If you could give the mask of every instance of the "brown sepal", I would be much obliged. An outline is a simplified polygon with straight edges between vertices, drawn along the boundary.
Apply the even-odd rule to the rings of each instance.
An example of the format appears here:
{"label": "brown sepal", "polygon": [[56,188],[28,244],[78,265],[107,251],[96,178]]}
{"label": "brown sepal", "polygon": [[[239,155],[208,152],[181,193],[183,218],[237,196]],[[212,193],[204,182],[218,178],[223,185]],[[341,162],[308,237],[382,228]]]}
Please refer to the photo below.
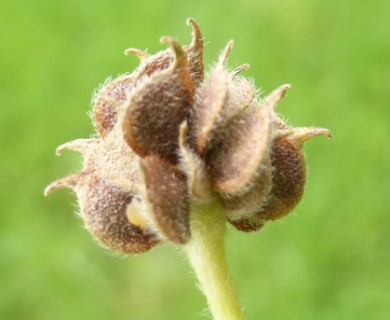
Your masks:
{"label": "brown sepal", "polygon": [[190,238],[189,216],[190,204],[190,198],[186,174],[176,166],[155,156],[148,156],[140,161],[145,183],[146,201],[149,207],[149,214],[159,233],[169,240],[181,244],[188,242]]}
{"label": "brown sepal", "polygon": [[176,59],[174,63],[170,68],[152,76],[143,83],[144,84],[135,90],[130,98],[124,114],[122,125],[124,138],[128,144],[139,156],[144,157],[151,154],[158,155],[173,163],[177,163],[178,157],[177,153],[178,149],[179,128],[181,123],[186,119],[188,112],[193,100],[194,86],[189,71],[187,56],[181,46],[174,40],[170,38],[165,38],[161,41],[170,43],[176,55]]}
{"label": "brown sepal", "polygon": [[271,189],[272,173],[269,156],[267,154],[262,162],[261,166],[256,174],[256,176],[250,186],[244,192],[236,194],[220,194],[221,201],[227,218],[231,220],[238,220],[244,217],[248,217],[252,215],[266,204]]}
{"label": "brown sepal", "polygon": [[229,74],[225,68],[224,64],[233,45],[231,40],[222,52],[216,65],[211,72],[206,83],[201,89],[196,102],[196,107],[193,113],[190,123],[190,130],[194,147],[198,154],[203,155],[212,145],[214,140],[221,130],[222,132],[225,127],[230,125],[230,120],[236,115],[241,112],[251,104],[256,94],[256,90],[251,82],[241,77],[235,77],[239,72],[246,69],[249,66],[244,64]]}
{"label": "brown sepal", "polygon": [[196,107],[193,112],[189,125],[193,143],[195,144],[195,149],[199,155],[203,155],[207,145],[210,140],[214,130],[216,122],[225,102],[227,93],[227,74],[222,65],[217,65],[211,72],[206,83],[201,90],[197,99]]}
{"label": "brown sepal", "polygon": [[194,19],[190,18],[187,21],[187,25],[192,25],[192,42],[189,46],[184,48],[188,56],[189,63],[190,67],[190,71],[195,87],[197,87],[203,82],[204,76],[204,65],[203,58],[204,42],[200,27]]}
{"label": "brown sepal", "polygon": [[80,209],[80,214],[84,221],[86,227],[101,244],[113,251],[120,253],[139,253],[144,252],[150,249],[160,242],[156,234],[149,230],[136,226],[129,221],[126,214],[127,208],[132,201],[136,201],[134,193],[125,191],[113,185],[96,175],[95,171],[91,170],[81,172],[54,182],[46,188],[45,194],[60,188],[70,188],[74,190],[78,197]]}
{"label": "brown sepal", "polygon": [[303,195],[306,178],[306,167],[302,147],[304,142],[316,136],[323,135],[332,136],[329,130],[321,128],[308,127],[302,128],[290,128],[285,130],[290,134],[283,137],[283,135],[273,143],[271,151],[272,179],[272,187],[268,201],[263,207],[250,217],[229,221],[240,230],[248,232],[257,231],[266,221],[279,219],[291,212],[300,201]]}
{"label": "brown sepal", "polygon": [[231,121],[230,125],[224,131],[218,144],[215,145],[206,156],[206,161],[210,176],[213,188],[218,192],[224,194],[235,194],[244,192],[250,185],[253,181],[265,156],[267,156],[269,145],[270,117],[269,109],[261,108],[254,103],[242,113],[236,116]]}
{"label": "brown sepal", "polygon": [[304,191],[304,187],[306,179],[306,167],[304,157],[300,147],[285,138],[272,145],[271,160],[273,169],[272,186],[270,199],[266,206],[256,214],[266,220],[274,220],[282,217],[290,212],[300,201]]}
{"label": "brown sepal", "polygon": [[229,221],[239,230],[247,232],[251,232],[259,230],[266,221],[270,220],[274,220],[288,214],[299,202],[303,194],[305,179],[305,162],[301,150],[285,139],[283,139],[272,145],[271,161],[273,168],[272,187],[269,200],[266,205],[249,217]]}
{"label": "brown sepal", "polygon": [[118,117],[118,113],[120,109],[129,96],[134,86],[135,77],[131,75],[124,75],[104,85],[94,99],[93,104],[92,117],[97,131],[102,138],[106,137],[110,133],[117,121]]}

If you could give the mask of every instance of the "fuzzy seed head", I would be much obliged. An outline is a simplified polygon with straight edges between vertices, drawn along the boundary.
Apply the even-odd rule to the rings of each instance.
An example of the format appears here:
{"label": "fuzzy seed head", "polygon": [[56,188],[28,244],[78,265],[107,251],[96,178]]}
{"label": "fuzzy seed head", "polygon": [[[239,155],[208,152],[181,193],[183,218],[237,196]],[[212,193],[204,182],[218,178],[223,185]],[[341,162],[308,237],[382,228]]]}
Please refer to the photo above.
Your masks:
{"label": "fuzzy seed head", "polygon": [[275,107],[291,85],[283,85],[264,98],[258,97],[254,83],[238,74],[249,67],[245,64],[230,71],[225,64],[234,42],[229,42],[210,71],[205,76],[203,60],[203,38],[199,26],[192,18],[187,21],[192,28],[192,43],[184,47],[171,37],[163,37],[160,41],[170,47],[153,55],[134,48],[126,49],[125,54],[135,54],[141,61],[140,66],[133,72],[107,81],[93,99],[92,117],[98,135],[97,139],[78,139],[64,144],[57,149],[58,154],[66,149],[78,151],[84,156],[82,171],[54,182],[46,188],[45,194],[60,188],[71,188],[77,195],[82,218],[87,228],[103,246],[120,253],[139,253],[150,249],[164,239],[183,245],[191,238],[190,222],[191,204],[220,201],[227,220],[239,230],[249,232],[259,230],[267,221],[281,218],[293,210],[302,197],[306,178],[306,169],[302,148],[304,142],[317,135],[331,135],[327,129],[309,127],[295,128],[289,126],[275,113]]}

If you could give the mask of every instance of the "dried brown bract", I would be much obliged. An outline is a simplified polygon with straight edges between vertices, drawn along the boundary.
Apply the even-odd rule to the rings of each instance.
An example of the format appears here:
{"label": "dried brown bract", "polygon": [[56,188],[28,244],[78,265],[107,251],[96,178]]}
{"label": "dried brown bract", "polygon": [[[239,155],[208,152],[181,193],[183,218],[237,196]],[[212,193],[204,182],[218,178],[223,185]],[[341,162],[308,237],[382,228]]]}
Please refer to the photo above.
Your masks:
{"label": "dried brown bract", "polygon": [[133,253],[146,251],[165,239],[181,244],[188,242],[191,237],[190,223],[191,205],[195,203],[208,203],[216,200],[221,202],[227,220],[241,231],[255,231],[261,228],[266,221],[277,219],[289,213],[299,202],[303,194],[306,174],[305,163],[302,148],[304,142],[317,135],[330,135],[329,130],[318,128],[291,128],[281,120],[275,112],[275,107],[290,86],[285,84],[264,98],[259,98],[252,82],[238,74],[249,66],[243,65],[231,71],[224,65],[233,43],[229,42],[210,72],[205,77],[203,62],[203,38],[198,25],[192,18],[187,21],[192,27],[192,44],[183,47],[171,37],[165,37],[160,40],[171,47],[152,56],[138,49],[128,49],[125,53],[133,53],[140,58],[141,64],[133,73],[124,75],[106,83],[94,99],[92,116],[98,135],[97,139],[79,139],[60,146],[57,152],[67,149],[80,151],[84,158],[83,171],[54,182],[44,190],[46,194],[58,188],[71,188],[76,192],[79,202],[81,215],[87,227],[100,243],[116,252]]}

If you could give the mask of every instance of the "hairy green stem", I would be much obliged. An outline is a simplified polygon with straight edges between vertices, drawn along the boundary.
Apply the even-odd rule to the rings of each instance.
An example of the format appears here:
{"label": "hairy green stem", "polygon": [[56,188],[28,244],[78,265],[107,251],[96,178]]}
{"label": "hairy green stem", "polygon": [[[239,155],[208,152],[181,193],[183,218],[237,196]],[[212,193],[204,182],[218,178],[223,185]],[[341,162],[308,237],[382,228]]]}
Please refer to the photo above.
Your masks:
{"label": "hairy green stem", "polygon": [[232,285],[225,254],[224,241],[226,230],[226,220],[218,202],[213,206],[204,206],[194,205],[191,211],[191,239],[189,243],[185,245],[185,249],[191,264],[198,278],[202,290],[207,299],[210,310],[214,320],[243,320],[244,316],[234,289]]}

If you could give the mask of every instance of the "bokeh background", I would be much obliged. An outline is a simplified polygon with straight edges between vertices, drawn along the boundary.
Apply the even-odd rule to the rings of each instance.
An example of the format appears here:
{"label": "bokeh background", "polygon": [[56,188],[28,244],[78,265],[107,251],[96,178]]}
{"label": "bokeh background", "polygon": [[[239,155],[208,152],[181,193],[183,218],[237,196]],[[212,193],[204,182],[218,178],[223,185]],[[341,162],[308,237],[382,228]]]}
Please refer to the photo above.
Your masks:
{"label": "bokeh background", "polygon": [[237,290],[249,319],[302,319],[385,320],[390,316],[390,26],[390,2],[386,0],[367,1],[359,0],[275,0],[208,1],[204,0],[99,1],[87,0],[51,1],[47,0],[21,1],[2,0],[0,4],[0,178],[0,319],[59,320],[138,319],[142,320],[207,319],[206,302],[195,284],[194,276],[181,250],[170,245],[160,246],[143,255],[126,257],[113,256],[95,244],[76,215],[75,197],[66,191],[57,192],[47,198],[43,198],[43,188],[52,180],[80,168],[80,155],[69,152],[58,158],[53,155],[56,146],[71,139],[90,136],[94,130],[87,115],[93,90],[108,77],[133,70],[138,63],[135,57],[124,57],[123,50],[128,47],[148,48],[152,53],[165,47],[158,42],[161,35],[172,35],[184,43],[190,42],[190,28],[184,23],[188,17],[197,18],[207,42],[205,57],[209,66],[229,39],[236,40],[228,62],[231,67],[250,62],[252,68],[246,72],[265,93],[286,82],[294,84],[277,110],[296,126],[315,125],[330,128],[335,136],[332,140],[321,137],[307,143],[308,177],[306,194],[298,208],[282,221],[271,223],[258,234],[243,234],[229,227],[227,242],[228,257]]}

